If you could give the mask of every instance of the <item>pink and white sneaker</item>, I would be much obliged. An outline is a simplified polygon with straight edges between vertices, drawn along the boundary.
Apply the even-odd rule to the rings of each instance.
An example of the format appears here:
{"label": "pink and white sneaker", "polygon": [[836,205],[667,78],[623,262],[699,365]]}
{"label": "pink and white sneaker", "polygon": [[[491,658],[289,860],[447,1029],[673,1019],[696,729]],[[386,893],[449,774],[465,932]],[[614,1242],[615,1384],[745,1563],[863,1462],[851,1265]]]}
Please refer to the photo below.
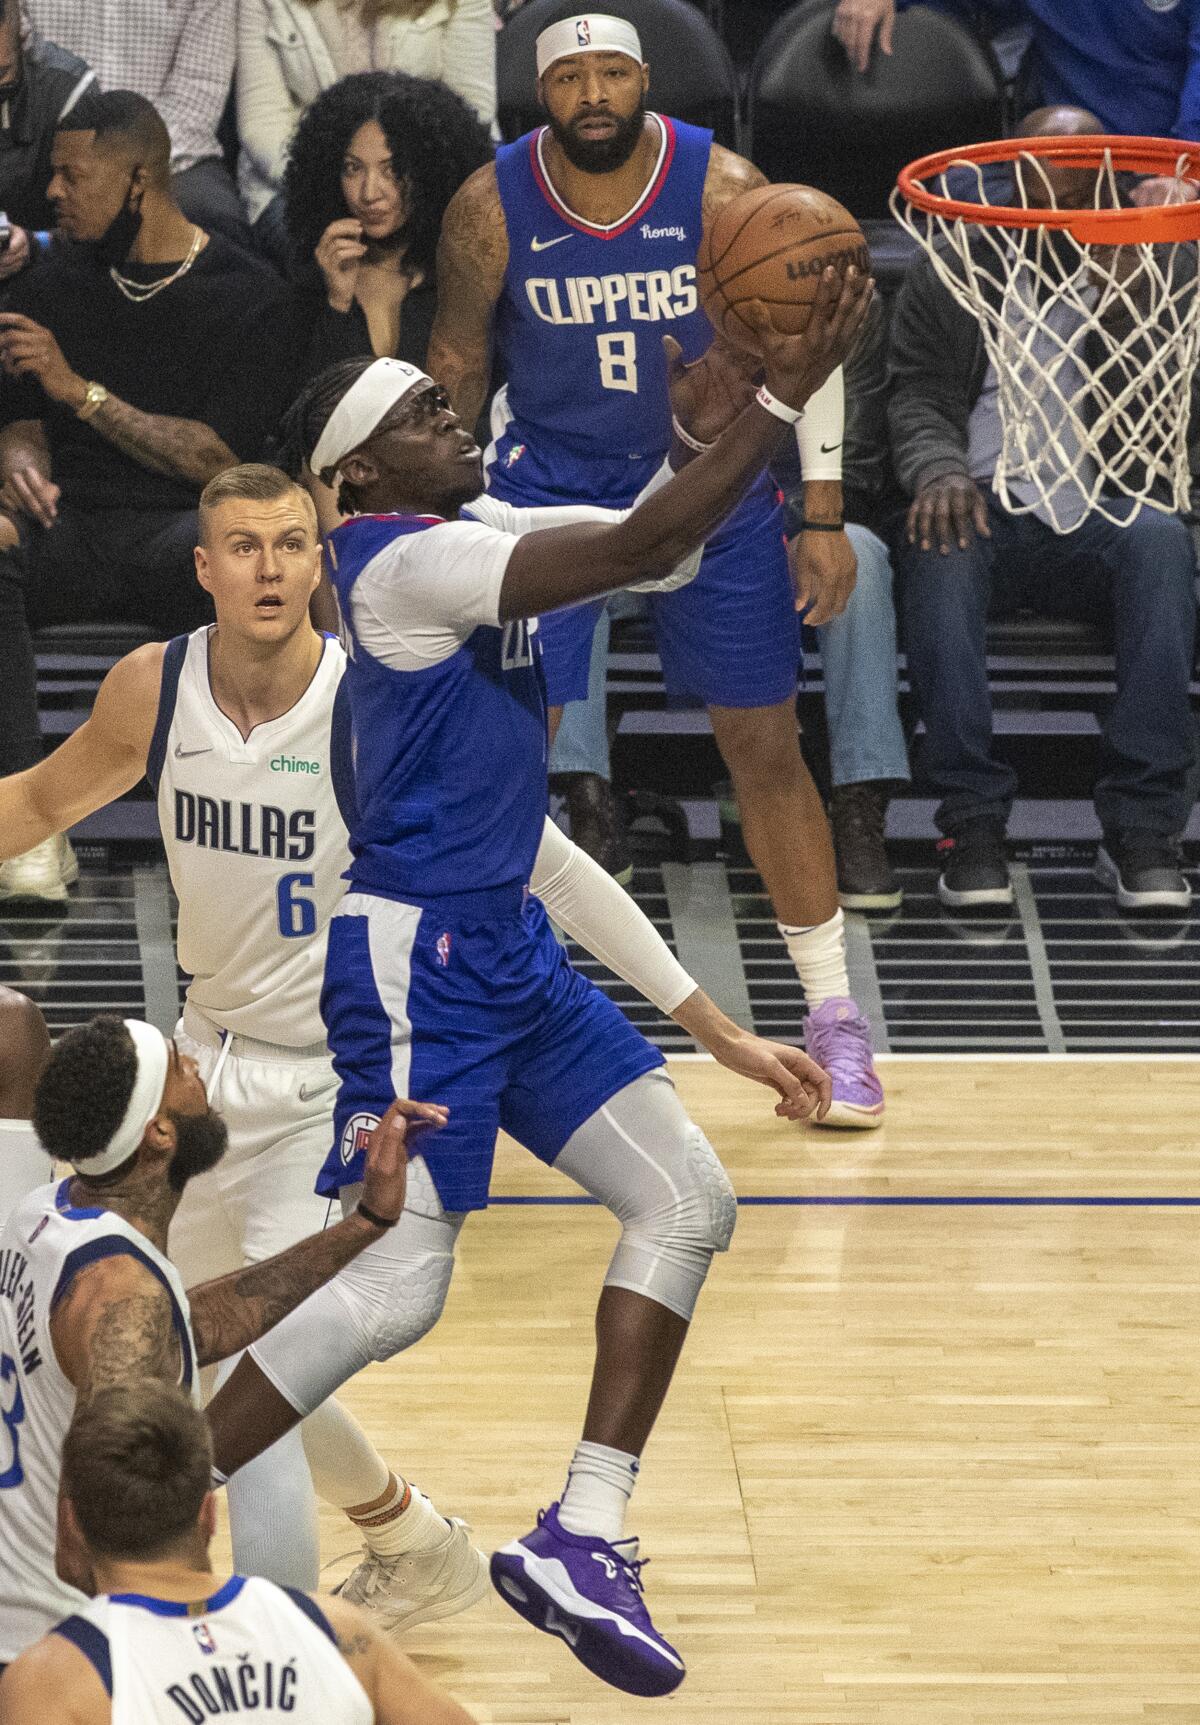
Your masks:
{"label": "pink and white sneaker", "polygon": [[874,1067],[869,1026],[852,998],[836,997],[826,1001],[806,1018],[804,1027],[806,1051],[832,1078],[832,1106],[824,1120],[812,1124],[836,1128],[873,1129],[881,1125],[885,1109],[882,1085]]}

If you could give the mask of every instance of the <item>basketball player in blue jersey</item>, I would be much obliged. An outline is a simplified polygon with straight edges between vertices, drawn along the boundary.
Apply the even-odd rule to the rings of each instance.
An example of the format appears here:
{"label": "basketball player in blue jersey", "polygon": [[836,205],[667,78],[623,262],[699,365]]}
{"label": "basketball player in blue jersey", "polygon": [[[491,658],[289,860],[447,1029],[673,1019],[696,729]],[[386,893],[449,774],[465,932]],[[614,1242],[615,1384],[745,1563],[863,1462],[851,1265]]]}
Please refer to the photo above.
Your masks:
{"label": "basketball player in blue jersey", "polygon": [[[691,360],[708,345],[712,332],[698,303],[695,259],[704,226],[731,200],[765,180],[753,165],[712,142],[711,133],[644,110],[649,75],[634,27],[622,18],[590,13],[550,25],[537,39],[537,71],[547,126],[507,146],[464,184],[446,211],[438,257],[439,304],[427,361],[466,424],[473,424],[486,399],[493,350],[506,386],[493,405],[494,443],[488,457],[488,492],[515,505],[584,501],[626,507],[661,461],[670,440],[670,415],[660,336],[669,331]],[[854,585],[855,557],[841,524],[841,373],[811,405],[800,427],[806,525],[794,540],[795,590],[788,566],[782,511],[765,476],[709,544],[696,582],[649,599],[668,688],[703,700],[737,793],[745,842],[767,890],[807,999],[806,1045],[834,1080],[827,1125],[867,1128],[881,1124],[884,1098],[873,1064],[868,1026],[851,997],[835,861],[827,819],[799,748],[794,704],[801,647],[796,595],[814,626],[841,612]],[[543,660],[551,708],[585,698],[598,602],[541,619]]]}
{"label": "basketball player in blue jersey", "polygon": [[[323,1009],[341,1085],[336,1114],[339,1132],[319,1187],[352,1202],[361,1140],[394,1090],[446,1105],[450,1119],[411,1163],[407,1209],[393,1250],[378,1253],[332,1300],[317,1299],[237,1368],[210,1407],[221,1465],[235,1465],[244,1393],[262,1415],[264,1376],[275,1389],[280,1431],[363,1365],[410,1345],[436,1321],[449,1283],[457,1234],[468,1211],[486,1208],[496,1133],[502,1128],[610,1207],[623,1229],[597,1310],[597,1353],[587,1417],[561,1502],[493,1559],[492,1578],[505,1600],[537,1626],[562,1637],[581,1661],[611,1684],[645,1696],[670,1692],[685,1674],[682,1659],[655,1629],[641,1595],[636,1542],[625,1538],[624,1510],[713,1255],[728,1248],[737,1206],[717,1155],[683,1111],[657,1052],[567,960],[528,884],[545,830],[547,804],[545,707],[534,618],[557,606],[674,572],[734,508],[808,398],[850,348],[870,298],[852,271],[841,291],[830,269],[804,337],[763,336],[768,381],[749,407],[719,353],[675,371],[676,411],[692,445],[718,440],[624,515],[578,507],[524,511],[482,497],[482,455],[433,381],[396,361],[350,362],[315,380],[293,410],[298,453],[354,514],[329,537],[328,558],[346,632],[355,775],[350,888],[331,921]],[[828,1106],[828,1080],[804,1052],[740,1032],[686,978],[672,1015],[727,1065],[777,1089],[781,1116],[799,1120]]]}

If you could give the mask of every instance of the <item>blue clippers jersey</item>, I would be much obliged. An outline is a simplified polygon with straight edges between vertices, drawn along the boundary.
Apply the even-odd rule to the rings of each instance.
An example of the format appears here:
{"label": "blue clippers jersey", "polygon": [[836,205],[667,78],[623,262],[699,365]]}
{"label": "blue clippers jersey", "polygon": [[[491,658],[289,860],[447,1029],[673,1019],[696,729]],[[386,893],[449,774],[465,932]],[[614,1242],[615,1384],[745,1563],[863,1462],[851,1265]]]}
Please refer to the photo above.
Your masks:
{"label": "blue clippers jersey", "polygon": [[539,157],[544,128],[498,150],[495,167],[509,240],[509,261],[495,322],[495,340],[512,420],[498,441],[489,476],[489,491],[511,502],[540,503],[581,500],[620,507],[628,505],[660,465],[670,443],[670,413],[662,336],[671,333],[690,360],[708,347],[712,330],[698,303],[695,262],[702,229],[702,197],[711,146],[711,132],[658,115],[662,131],[661,158],[642,198],[620,223],[605,231],[582,221],[557,200]]}
{"label": "blue clippers jersey", "polygon": [[355,807],[344,809],[353,859],[346,878],[359,890],[416,903],[529,880],[547,812],[545,705],[536,633],[525,621],[475,628],[452,655],[416,670],[397,670],[376,659],[357,639],[352,620],[351,592],[366,568],[400,536],[438,532],[439,522],[426,518],[392,515],[352,517],[330,534],[328,563],[341,608],[346,648]]}

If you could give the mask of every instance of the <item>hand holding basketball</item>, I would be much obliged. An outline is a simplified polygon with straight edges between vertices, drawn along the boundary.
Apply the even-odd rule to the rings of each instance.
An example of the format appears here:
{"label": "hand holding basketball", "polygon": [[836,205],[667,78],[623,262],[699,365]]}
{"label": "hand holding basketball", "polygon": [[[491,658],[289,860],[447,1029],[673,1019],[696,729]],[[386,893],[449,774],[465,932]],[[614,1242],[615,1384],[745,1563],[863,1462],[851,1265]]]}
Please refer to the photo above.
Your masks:
{"label": "hand holding basketball", "polygon": [[757,302],[744,305],[741,316],[754,331],[763,359],[767,389],[780,401],[799,410],[854,350],[870,308],[874,281],[851,264],[842,276],[833,265],[826,267],[819,280],[806,327],[800,334],[785,334],[775,327],[764,306]]}
{"label": "hand holding basketball", "polygon": [[700,359],[685,365],[679,344],[669,335],[663,335],[663,347],[667,362],[669,396],[673,415],[680,426],[698,442],[713,443],[751,402],[762,371],[761,361],[755,356],[734,348],[717,336]]}

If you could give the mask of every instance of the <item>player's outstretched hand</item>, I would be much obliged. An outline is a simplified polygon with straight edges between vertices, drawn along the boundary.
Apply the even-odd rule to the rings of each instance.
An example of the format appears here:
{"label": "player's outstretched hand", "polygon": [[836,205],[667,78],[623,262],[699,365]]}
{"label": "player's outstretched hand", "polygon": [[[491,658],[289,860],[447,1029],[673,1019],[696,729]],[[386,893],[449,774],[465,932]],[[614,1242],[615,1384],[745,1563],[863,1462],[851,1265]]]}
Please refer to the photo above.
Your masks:
{"label": "player's outstretched hand", "polygon": [[766,308],[757,300],[741,308],[743,319],[752,325],[763,360],[767,388],[780,402],[799,410],[853,351],[867,319],[875,282],[851,264],[841,276],[831,264],[821,274],[805,331],[792,335],[781,333],[773,327]]}
{"label": "player's outstretched hand", "polygon": [[744,1032],[711,1049],[718,1062],[729,1069],[774,1089],[782,1098],[775,1108],[776,1115],[789,1120],[824,1119],[831,1105],[831,1078],[802,1049]]}
{"label": "player's outstretched hand", "polygon": [[679,343],[669,334],[662,338],[668,373],[668,389],[673,416],[684,431],[701,444],[712,444],[751,402],[762,373],[762,362],[757,356],[739,351],[717,335],[703,355],[692,363],[685,363]]}
{"label": "player's outstretched hand", "polygon": [[398,1221],[404,1205],[408,1158],[416,1142],[424,1133],[442,1128],[448,1121],[449,1111],[445,1106],[396,1098],[371,1133],[365,1157],[362,1203],[377,1216]]}

